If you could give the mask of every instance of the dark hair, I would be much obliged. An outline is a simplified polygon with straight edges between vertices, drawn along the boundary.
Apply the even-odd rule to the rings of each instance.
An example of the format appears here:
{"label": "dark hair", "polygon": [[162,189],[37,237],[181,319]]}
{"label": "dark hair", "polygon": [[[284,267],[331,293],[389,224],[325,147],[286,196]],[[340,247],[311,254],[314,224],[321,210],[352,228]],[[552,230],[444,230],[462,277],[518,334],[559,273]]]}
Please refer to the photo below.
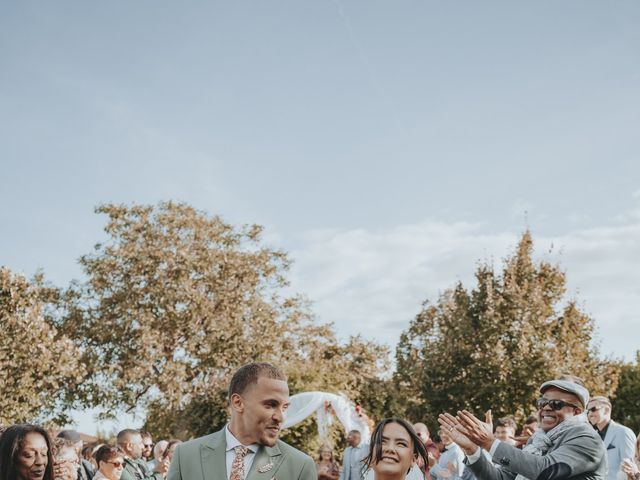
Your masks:
{"label": "dark hair", "polygon": [[146,438],[152,438],[152,436],[150,432],[146,431],[141,431],[139,432],[143,439]]}
{"label": "dark hair", "polygon": [[17,458],[25,442],[26,436],[31,433],[36,433],[41,435],[45,440],[48,451],[48,457],[43,480],[53,480],[53,461],[51,461],[52,447],[50,437],[46,430],[38,426],[26,424],[11,425],[4,431],[0,437],[0,480],[14,480],[18,478],[17,467]]}
{"label": "dark hair", "polygon": [[501,427],[512,428],[513,432],[515,433],[517,429],[517,425],[515,421],[512,417],[503,417],[498,419],[496,422],[495,427]]}
{"label": "dark hair", "polygon": [[407,432],[411,438],[413,445],[413,452],[415,457],[419,456],[424,460],[424,465],[428,465],[428,454],[424,445],[421,440],[417,435],[411,424],[404,420],[399,418],[390,417],[384,419],[377,424],[371,436],[370,446],[368,455],[363,461],[364,465],[370,467],[379,462],[382,457],[382,436],[384,428],[387,424],[396,423],[403,427]]}
{"label": "dark hair", "polygon": [[257,382],[259,377],[265,377],[273,379],[286,381],[288,379],[280,369],[269,363],[263,362],[256,362],[247,364],[239,368],[234,374],[230,383],[228,395],[229,401],[233,394],[242,394],[248,386]]}
{"label": "dark hair", "polygon": [[108,445],[103,445],[96,451],[95,456],[96,463],[99,467],[101,460],[106,462],[115,458],[119,456],[124,456],[122,450],[116,446]]}
{"label": "dark hair", "polygon": [[123,443],[128,443],[129,439],[130,436],[135,435],[140,435],[140,431],[135,429],[125,429],[120,431],[117,435],[117,439],[116,440],[118,445],[125,444]]}
{"label": "dark hair", "polygon": [[538,423],[538,417],[534,415],[528,416],[524,423],[524,425],[529,425],[534,423]]}

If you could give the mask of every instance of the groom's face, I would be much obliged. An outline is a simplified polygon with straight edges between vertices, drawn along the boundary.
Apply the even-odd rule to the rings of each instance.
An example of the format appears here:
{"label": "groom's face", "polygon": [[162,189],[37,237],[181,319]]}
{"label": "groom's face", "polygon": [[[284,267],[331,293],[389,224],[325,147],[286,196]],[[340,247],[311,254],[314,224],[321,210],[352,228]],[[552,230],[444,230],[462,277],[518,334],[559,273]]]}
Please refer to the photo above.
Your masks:
{"label": "groom's face", "polygon": [[271,446],[275,445],[284,419],[284,413],[289,405],[289,389],[286,381],[263,377],[259,377],[256,383],[248,386],[240,396],[242,407],[239,413],[239,419],[243,426],[243,430],[249,434],[254,442],[262,445]]}

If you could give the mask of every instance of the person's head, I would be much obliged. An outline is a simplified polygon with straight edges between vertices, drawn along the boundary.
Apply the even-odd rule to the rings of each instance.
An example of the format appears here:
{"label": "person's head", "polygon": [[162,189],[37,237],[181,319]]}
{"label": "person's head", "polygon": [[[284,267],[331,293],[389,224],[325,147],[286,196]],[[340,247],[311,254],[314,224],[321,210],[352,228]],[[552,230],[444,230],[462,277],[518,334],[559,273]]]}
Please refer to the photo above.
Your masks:
{"label": "person's head", "polygon": [[77,452],[79,457],[81,456],[84,443],[80,435],[77,431],[73,430],[63,430],[58,433],[57,437],[65,440],[73,444]]}
{"label": "person's head", "polygon": [[514,419],[510,417],[504,417],[497,420],[495,426],[495,438],[501,441],[509,443],[516,443],[513,439],[517,429],[517,426]]}
{"label": "person's head", "polygon": [[429,464],[425,447],[411,425],[402,419],[394,418],[387,418],[378,423],[373,432],[371,438],[369,453],[364,461],[366,465],[372,469],[376,475],[384,475],[389,478],[404,479],[419,455],[423,460],[425,465]]}
{"label": "person's head", "polygon": [[284,413],[289,404],[289,391],[286,377],[280,369],[268,363],[252,363],[243,366],[236,371],[231,380],[229,390],[229,401],[231,409],[231,419],[229,428],[239,441],[246,445],[254,443],[269,446],[275,446],[284,418]]}
{"label": "person's head", "polygon": [[178,440],[172,440],[167,443],[167,445],[162,456],[162,460],[169,460],[169,462],[171,462],[174,452],[176,448],[182,441]]}
{"label": "person's head", "polygon": [[110,445],[103,445],[95,452],[95,458],[98,470],[109,480],[119,480],[125,467],[123,452],[118,447]]}
{"label": "person's head", "polygon": [[53,480],[53,462],[48,459],[52,448],[48,433],[43,428],[32,425],[14,425],[7,428],[0,437],[0,480]]}
{"label": "person's head", "polygon": [[318,457],[319,461],[331,462],[332,464],[334,461],[332,448],[325,444],[319,448]]}
{"label": "person's head", "polygon": [[546,432],[567,420],[582,413],[584,410],[589,398],[589,394],[585,387],[571,381],[565,380],[553,380],[545,382],[541,385],[540,390],[542,397],[535,402],[540,420],[540,428]]}
{"label": "person's head", "polygon": [[347,444],[351,447],[357,447],[361,442],[361,432],[358,430],[352,430],[348,432],[347,437]]}
{"label": "person's head", "polygon": [[153,449],[153,456],[155,460],[159,462],[162,461],[165,451],[169,442],[165,440],[159,440],[155,445]]}
{"label": "person's head", "polygon": [[141,436],[143,445],[142,457],[147,460],[151,460],[153,453],[153,443],[152,436],[149,432],[141,432]]}
{"label": "person's head", "polygon": [[76,470],[80,465],[80,458],[76,449],[77,448],[76,443],[68,439],[60,437],[56,437],[52,442],[52,455],[50,456],[56,464],[66,464],[72,470]]}
{"label": "person's head", "polygon": [[605,426],[611,419],[611,409],[612,411],[611,403],[607,397],[601,396],[592,397],[587,406],[587,414],[590,424],[597,426]]}
{"label": "person's head", "polygon": [[533,415],[531,415],[525,420],[522,433],[527,436],[529,436],[533,434],[538,427],[539,421],[537,416]]}
{"label": "person's head", "polygon": [[137,460],[142,457],[143,445],[141,434],[138,430],[132,429],[124,429],[117,434],[117,446],[121,449],[124,454],[132,459]]}
{"label": "person's head", "polygon": [[430,434],[427,426],[423,423],[414,423],[413,428],[414,430],[423,443],[424,444],[426,444],[430,439]]}

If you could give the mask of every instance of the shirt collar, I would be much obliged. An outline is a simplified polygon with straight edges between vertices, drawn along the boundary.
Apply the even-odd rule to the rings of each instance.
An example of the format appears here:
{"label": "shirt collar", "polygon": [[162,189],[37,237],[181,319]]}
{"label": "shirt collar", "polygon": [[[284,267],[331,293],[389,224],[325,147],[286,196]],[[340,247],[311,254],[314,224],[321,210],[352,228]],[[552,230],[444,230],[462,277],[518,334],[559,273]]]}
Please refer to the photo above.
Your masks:
{"label": "shirt collar", "polygon": [[[234,449],[234,448],[243,444],[233,435],[229,429],[228,423],[225,427],[226,450],[227,452]],[[258,443],[254,443],[250,445],[244,445],[249,449],[249,453],[254,453],[258,451],[259,445]]]}

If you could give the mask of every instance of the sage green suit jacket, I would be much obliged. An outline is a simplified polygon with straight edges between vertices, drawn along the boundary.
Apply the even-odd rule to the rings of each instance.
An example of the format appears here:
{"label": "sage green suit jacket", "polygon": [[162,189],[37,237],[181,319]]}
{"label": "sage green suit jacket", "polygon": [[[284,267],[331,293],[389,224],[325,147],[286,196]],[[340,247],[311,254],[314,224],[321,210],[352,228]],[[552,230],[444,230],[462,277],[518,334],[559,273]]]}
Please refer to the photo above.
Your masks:
{"label": "sage green suit jacket", "polygon": [[[178,445],[174,453],[168,475],[166,480],[228,480],[228,474],[226,467],[226,442],[224,429],[212,434],[183,443]],[[317,480],[316,466],[313,460],[307,455],[282,441],[278,440],[274,447],[260,446],[245,480]]]}

